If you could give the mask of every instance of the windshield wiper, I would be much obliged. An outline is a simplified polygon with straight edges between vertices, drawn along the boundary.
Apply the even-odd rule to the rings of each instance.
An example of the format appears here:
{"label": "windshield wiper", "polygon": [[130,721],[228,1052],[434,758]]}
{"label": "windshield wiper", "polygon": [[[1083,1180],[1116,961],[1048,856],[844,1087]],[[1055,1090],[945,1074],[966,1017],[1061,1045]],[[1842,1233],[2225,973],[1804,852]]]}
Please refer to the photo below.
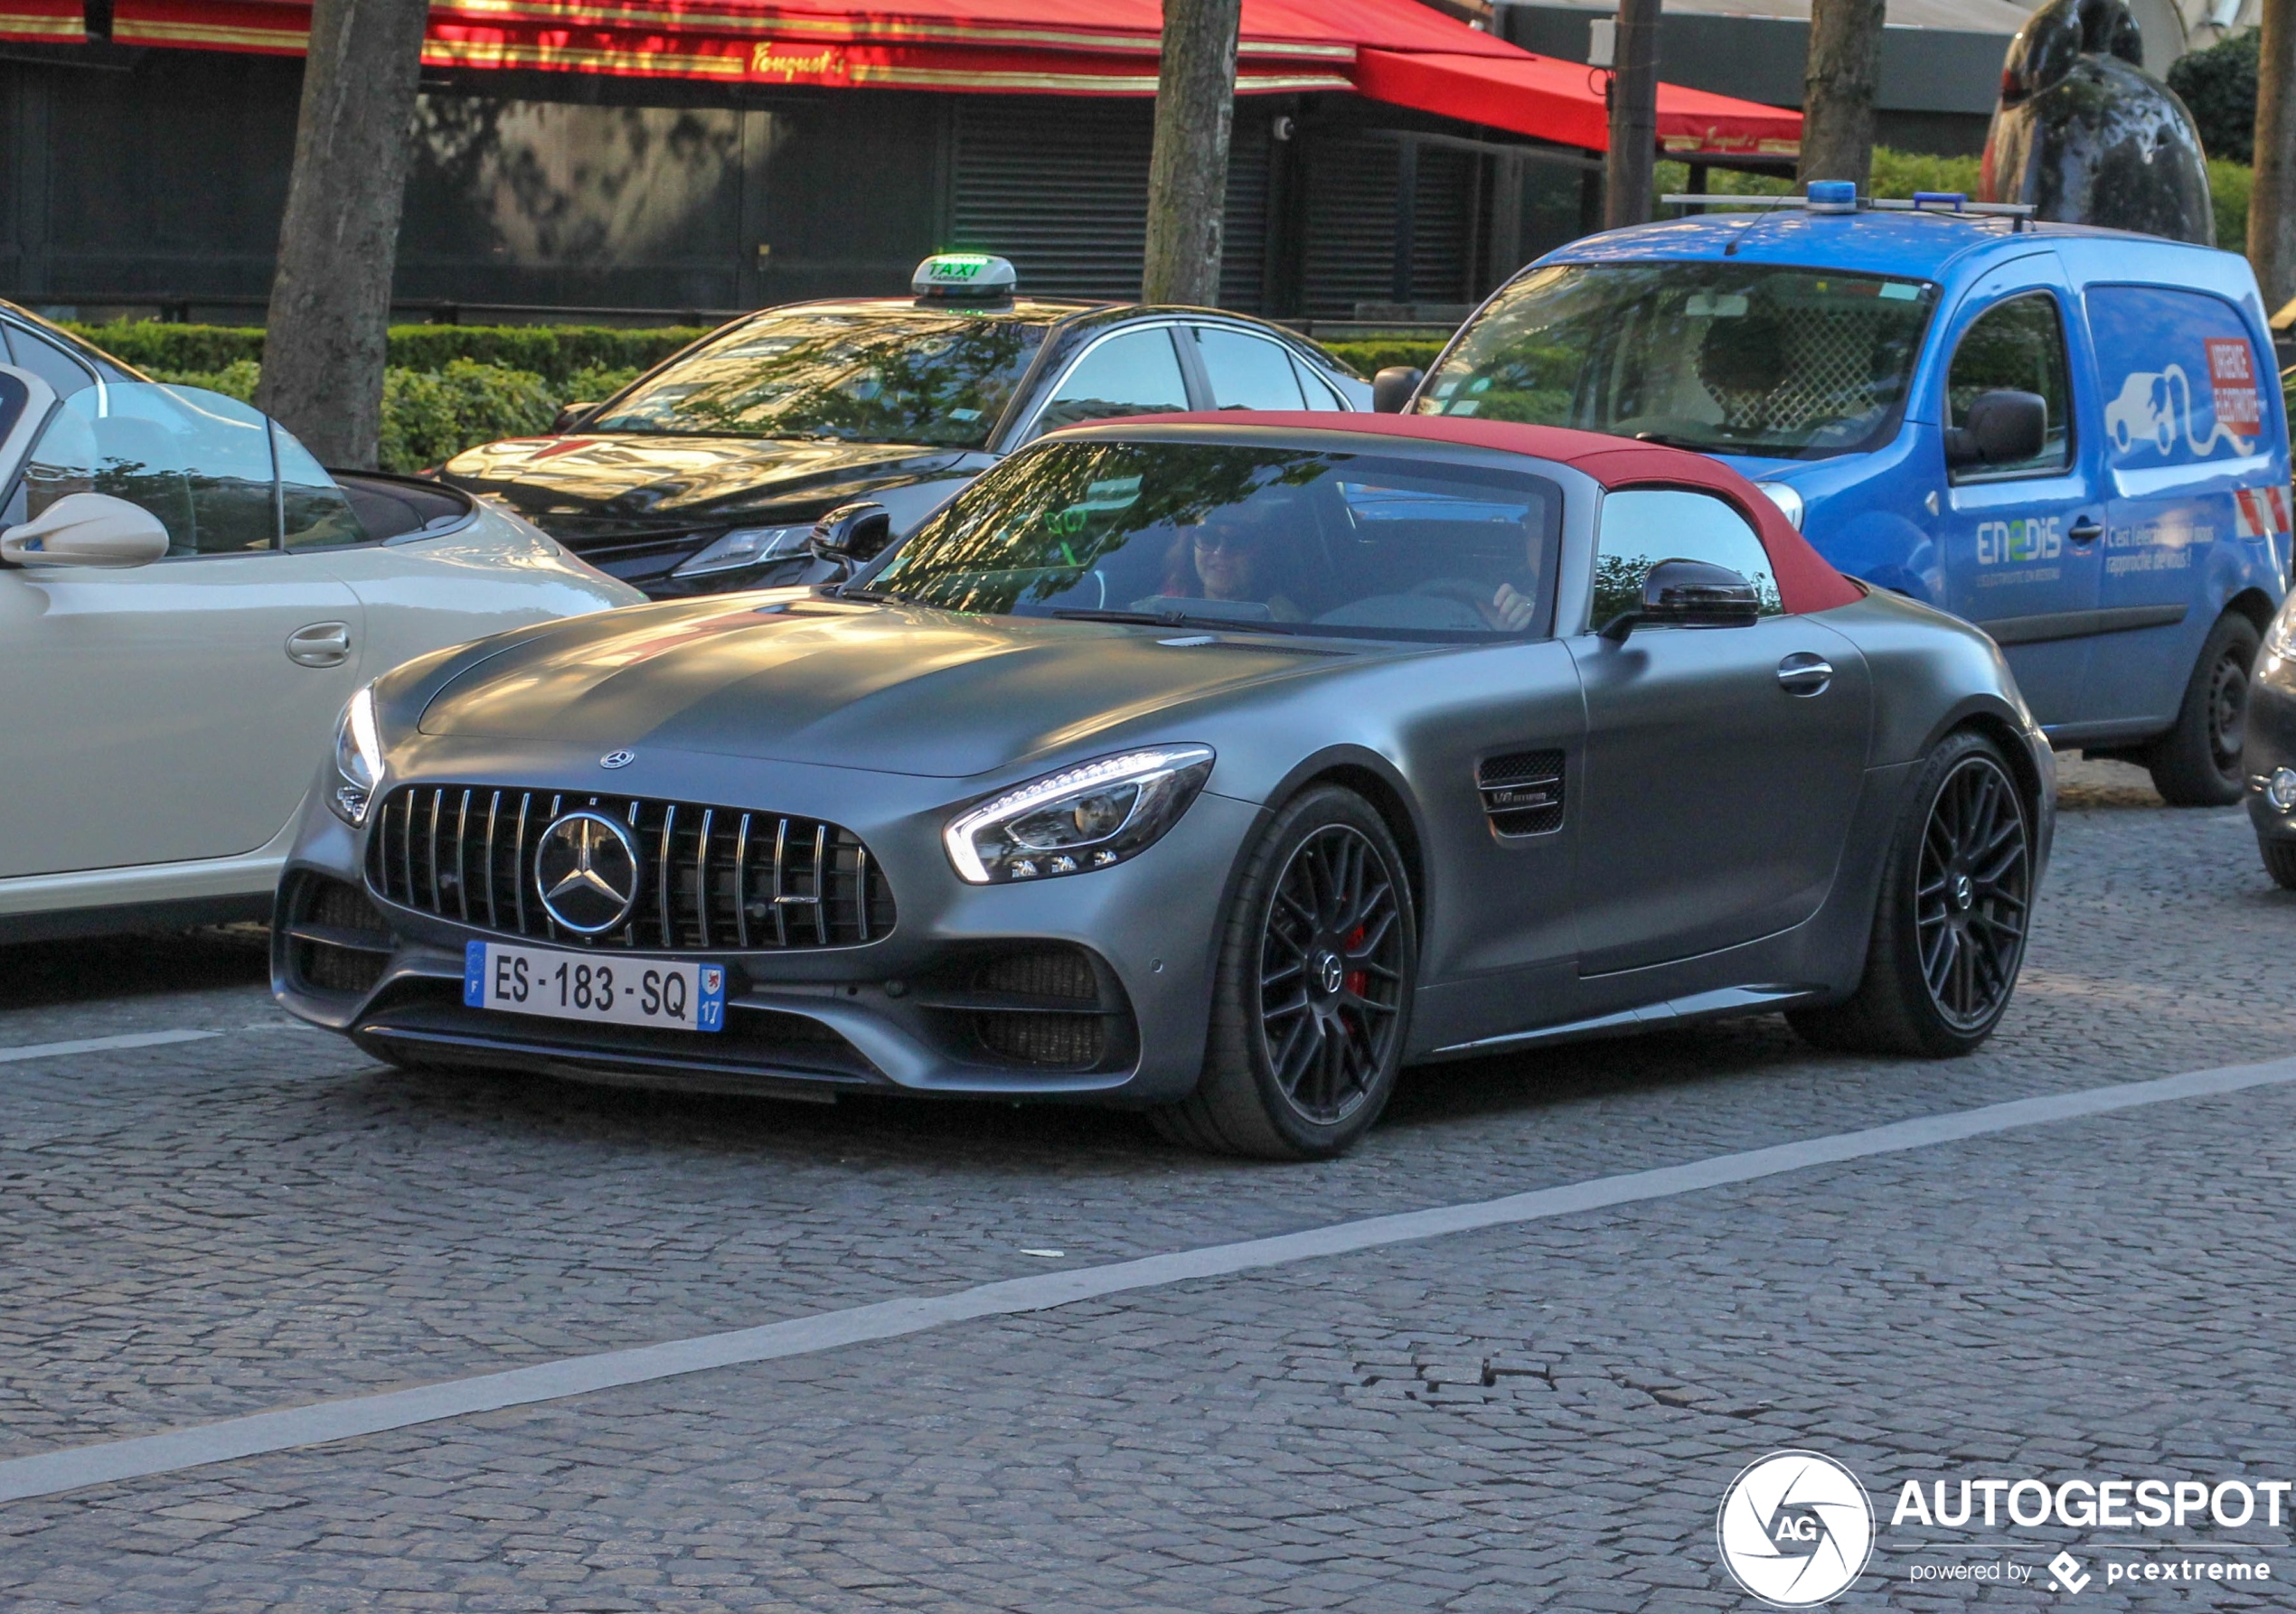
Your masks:
{"label": "windshield wiper", "polygon": [[1280,623],[1275,621],[1196,614],[1059,608],[1047,614],[1055,618],[1165,627],[1209,627],[1233,631],[1295,633],[1302,631],[1305,624]]}

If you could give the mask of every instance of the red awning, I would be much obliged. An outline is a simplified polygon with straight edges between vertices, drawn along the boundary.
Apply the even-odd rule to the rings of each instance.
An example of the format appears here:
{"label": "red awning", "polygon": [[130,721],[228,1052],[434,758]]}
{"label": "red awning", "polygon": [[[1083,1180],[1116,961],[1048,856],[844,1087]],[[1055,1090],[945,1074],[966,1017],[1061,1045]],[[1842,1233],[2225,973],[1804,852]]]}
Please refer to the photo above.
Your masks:
{"label": "red awning", "polygon": [[[880,8],[844,0],[431,0],[423,59],[431,67],[543,69],[610,75],[980,93],[1145,96],[1154,93],[1162,0],[895,0]],[[1244,0],[1237,84],[1241,94],[1340,90],[1583,148],[1603,150],[1607,139],[1601,89],[1583,66],[1531,55],[1411,0]],[[115,0],[113,38],[123,44],[293,54],[306,49],[309,13],[306,0]],[[1669,152],[1719,155],[1791,155],[1799,144],[1798,113],[1661,85],[1659,133]],[[0,18],[13,8],[68,7],[76,19],[78,0],[0,0]]]}
{"label": "red awning", "polygon": [[0,42],[26,42],[79,44],[86,42],[82,0],[0,0]]}
{"label": "red awning", "polygon": [[[1518,52],[1512,58],[1400,52],[1369,48],[1360,52],[1354,76],[1357,89],[1369,98],[1592,150],[1607,150],[1608,117],[1600,74],[1584,65]],[[1670,155],[1791,156],[1798,154],[1802,116],[1797,112],[1661,82],[1657,105],[1659,143]]]}

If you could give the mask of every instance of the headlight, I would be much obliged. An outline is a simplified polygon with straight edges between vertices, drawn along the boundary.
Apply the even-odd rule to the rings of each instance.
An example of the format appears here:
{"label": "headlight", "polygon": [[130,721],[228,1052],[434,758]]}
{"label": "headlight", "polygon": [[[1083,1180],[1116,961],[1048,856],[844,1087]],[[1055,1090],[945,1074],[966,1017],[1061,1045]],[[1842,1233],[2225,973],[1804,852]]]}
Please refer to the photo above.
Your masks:
{"label": "headlight", "polygon": [[2282,766],[2275,769],[2265,785],[2264,793],[2269,802],[2276,811],[2285,813],[2296,810],[2296,769]]}
{"label": "headlight", "polygon": [[1770,482],[1759,482],[1755,484],[1784,515],[1789,522],[1798,530],[1802,528],[1804,512],[1804,502],[1800,493],[1791,485]]}
{"label": "headlight", "polygon": [[691,577],[734,570],[804,552],[814,528],[811,523],[802,526],[762,527],[736,529],[718,539],[673,570],[673,577]]}
{"label": "headlight", "polygon": [[375,716],[372,688],[362,688],[347,705],[337,727],[334,755],[338,782],[328,801],[337,815],[354,827],[362,824],[386,771]]}
{"label": "headlight", "polygon": [[1214,751],[1199,744],[1146,748],[1080,765],[1021,785],[957,816],[944,829],[945,846],[957,873],[969,884],[1000,883],[1083,872],[1112,866],[1152,845],[1175,822],[1200,792],[1213,765]]}
{"label": "headlight", "polygon": [[2264,639],[2264,647],[2269,653],[2285,659],[2296,659],[2296,593],[2291,593],[2269,624]]}

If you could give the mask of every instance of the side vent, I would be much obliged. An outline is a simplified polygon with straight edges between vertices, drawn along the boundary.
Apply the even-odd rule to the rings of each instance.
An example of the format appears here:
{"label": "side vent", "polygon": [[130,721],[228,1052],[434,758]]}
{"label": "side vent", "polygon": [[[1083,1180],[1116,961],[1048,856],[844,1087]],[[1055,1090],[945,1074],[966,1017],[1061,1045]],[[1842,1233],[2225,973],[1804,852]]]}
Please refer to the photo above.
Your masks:
{"label": "side vent", "polygon": [[1502,755],[1484,760],[1477,770],[1477,784],[1484,809],[1497,835],[1510,839],[1545,834],[1559,830],[1564,821],[1565,801],[1564,753],[1558,749]]}

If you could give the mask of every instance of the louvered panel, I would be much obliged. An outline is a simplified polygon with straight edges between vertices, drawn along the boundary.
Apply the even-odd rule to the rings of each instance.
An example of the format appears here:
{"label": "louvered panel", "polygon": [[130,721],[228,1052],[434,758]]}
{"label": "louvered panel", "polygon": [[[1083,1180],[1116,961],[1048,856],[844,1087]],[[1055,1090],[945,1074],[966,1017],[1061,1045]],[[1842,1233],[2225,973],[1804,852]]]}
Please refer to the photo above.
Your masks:
{"label": "louvered panel", "polygon": [[[952,221],[953,246],[1000,255],[1013,261],[1023,293],[1124,301],[1138,298],[1143,263],[1153,108],[1147,102],[967,97],[958,100]],[[1232,139],[1222,285],[1223,305],[1248,312],[1259,307],[1266,229],[1268,136],[1264,118],[1240,117]]]}
{"label": "louvered panel", "polygon": [[1398,148],[1391,143],[1324,141],[1312,145],[1306,162],[1306,238],[1302,267],[1303,298],[1307,314],[1319,319],[1351,319],[1360,302],[1392,302],[1394,213]]}

